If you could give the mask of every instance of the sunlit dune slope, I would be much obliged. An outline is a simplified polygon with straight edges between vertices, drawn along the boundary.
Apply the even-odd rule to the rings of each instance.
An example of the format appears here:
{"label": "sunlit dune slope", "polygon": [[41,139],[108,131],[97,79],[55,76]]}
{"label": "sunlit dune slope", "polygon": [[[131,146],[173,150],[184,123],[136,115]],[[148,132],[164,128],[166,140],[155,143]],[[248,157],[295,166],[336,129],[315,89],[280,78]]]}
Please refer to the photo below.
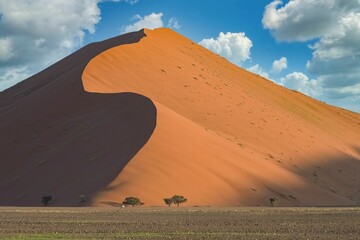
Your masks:
{"label": "sunlit dune slope", "polygon": [[145,30],[146,36],[136,43],[114,47],[103,52],[92,59],[83,71],[82,80],[85,91],[95,93],[112,93],[133,92],[149,98],[155,104],[157,113],[155,129],[149,140],[116,177],[92,199],[92,205],[109,205],[119,202],[127,196],[138,196],[148,205],[163,205],[163,198],[178,194],[188,197],[187,205],[235,206],[250,205],[269,205],[269,197],[278,197],[283,205],[354,205],[360,202],[360,115],[322,103],[297,92],[286,89],[250,72],[244,70],[169,29],[157,29],[152,31]]}

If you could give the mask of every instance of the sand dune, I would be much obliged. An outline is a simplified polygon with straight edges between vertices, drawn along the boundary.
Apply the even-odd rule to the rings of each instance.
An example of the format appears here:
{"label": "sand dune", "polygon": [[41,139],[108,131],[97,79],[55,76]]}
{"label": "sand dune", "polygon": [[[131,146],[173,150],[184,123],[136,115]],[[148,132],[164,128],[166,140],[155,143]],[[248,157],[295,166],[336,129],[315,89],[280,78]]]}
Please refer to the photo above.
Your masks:
{"label": "sand dune", "polygon": [[163,197],[170,196],[177,193],[186,195],[189,199],[188,205],[217,205],[221,206],[254,205],[267,205],[269,197],[274,196],[281,198],[284,205],[322,205],[355,204],[360,186],[360,180],[355,173],[360,169],[359,154],[356,150],[360,137],[360,119],[358,114],[330,106],[293,91],[288,90],[258,76],[241,69],[189,40],[168,29],[159,29],[154,31],[145,30],[146,37],[136,44],[117,47],[104,52],[93,59],[86,67],[82,77],[85,90],[91,92],[109,93],[114,92],[135,92],[148,97],[153,100],[158,111],[156,129],[149,141],[109,186],[111,191],[104,190],[98,194],[95,202],[100,202],[104,199],[115,201],[129,195],[140,196],[148,205],[161,205]]}
{"label": "sand dune", "polygon": [[88,61],[104,49],[121,44],[137,42],[143,35],[142,31],[111,40],[104,43],[91,45],[70,56],[46,70],[0,94],[0,127],[1,131],[0,146],[1,159],[0,176],[0,205],[41,206],[41,197],[45,195],[53,196],[52,206],[77,206],[80,201],[80,195],[85,194],[89,198],[107,186],[142,147],[150,137],[156,125],[156,108],[150,99],[134,93],[108,94],[100,94],[84,92],[81,80],[81,74]]}
{"label": "sand dune", "polygon": [[0,127],[3,136],[0,140],[1,161],[0,178],[0,205],[39,205],[41,196],[47,194],[54,195],[54,206],[77,206],[80,194],[90,196],[87,205],[106,206],[118,203],[128,196],[137,196],[148,205],[163,205],[162,199],[177,194],[185,195],[189,200],[185,205],[238,206],[269,205],[269,197],[279,197],[283,206],[316,205],[354,205],[360,203],[360,178],[357,174],[360,170],[360,115],[317,101],[297,92],[286,89],[236,66],[169,29],[139,31],[88,46],[32,77],[0,94]]}

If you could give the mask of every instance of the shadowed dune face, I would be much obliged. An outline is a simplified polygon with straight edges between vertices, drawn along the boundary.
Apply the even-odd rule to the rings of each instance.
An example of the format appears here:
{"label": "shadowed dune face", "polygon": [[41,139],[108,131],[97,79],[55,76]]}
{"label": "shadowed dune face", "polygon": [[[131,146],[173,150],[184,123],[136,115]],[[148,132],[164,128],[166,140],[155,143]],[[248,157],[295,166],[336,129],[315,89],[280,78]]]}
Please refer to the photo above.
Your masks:
{"label": "shadowed dune face", "polygon": [[0,144],[1,165],[0,170],[0,205],[36,206],[41,204],[41,197],[45,195],[53,195],[52,206],[78,206],[81,194],[86,195],[89,201],[84,204],[91,204],[92,196],[102,190],[116,178],[124,167],[146,143],[152,134],[156,124],[156,108],[150,99],[135,93],[101,94],[84,92],[81,79],[81,74],[88,61],[102,50],[118,45],[138,42],[145,35],[142,31],[88,46],[28,80],[23,82],[12,88],[0,94],[0,129],[1,133]]}
{"label": "shadowed dune face", "polygon": [[[282,205],[356,205],[357,186],[360,182],[356,172],[350,170],[352,165],[356,168],[360,157],[352,146],[360,140],[360,115],[325,104],[293,91],[288,90],[234,65],[183,37],[168,29],[158,29],[153,31],[145,30],[147,36],[138,43],[109,49],[95,57],[85,68],[82,78],[85,90],[98,93],[135,92],[149,97],[157,107],[157,126],[149,141],[129,163],[115,180],[94,198],[96,205],[118,202],[126,196],[138,196],[148,205],[163,205],[162,199],[176,194],[185,195],[189,200],[186,205],[235,206],[242,205],[269,205],[269,197],[281,197]],[[332,166],[345,164],[346,174],[336,176],[332,170]],[[313,167],[319,167],[317,173],[313,172]],[[317,182],[313,180],[314,175],[318,176]],[[334,193],[334,188],[343,190]],[[327,185],[322,182],[332,183]]]}
{"label": "shadowed dune face", "polygon": [[[54,199],[52,205],[67,206],[76,206],[80,199],[80,195],[84,194],[90,198],[95,193],[101,190],[114,180],[123,168],[143,146],[151,136],[156,123],[156,108],[150,100],[140,95],[129,93],[110,95],[86,94],[81,97],[67,95],[70,99],[76,98],[76,102],[66,101],[67,108],[54,114],[44,114],[44,110],[34,107],[31,113],[24,113],[19,116],[6,117],[12,122],[3,121],[0,130],[8,137],[0,139],[2,159],[7,161],[7,165],[2,165],[0,191],[2,192],[0,201],[0,205],[40,205],[41,195],[52,195]],[[59,106],[54,103],[52,107],[61,109],[63,103]],[[14,130],[12,126],[18,126]]]}

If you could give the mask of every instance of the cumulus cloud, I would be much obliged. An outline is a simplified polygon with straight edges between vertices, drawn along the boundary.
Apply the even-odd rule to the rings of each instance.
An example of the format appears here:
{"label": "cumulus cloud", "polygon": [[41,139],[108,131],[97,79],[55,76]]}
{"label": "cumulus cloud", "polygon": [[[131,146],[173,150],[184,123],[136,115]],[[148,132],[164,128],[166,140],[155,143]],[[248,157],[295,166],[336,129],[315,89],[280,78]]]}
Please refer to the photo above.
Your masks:
{"label": "cumulus cloud", "polygon": [[27,66],[22,66],[24,67],[10,67],[6,69],[3,70],[5,70],[3,75],[0,76],[0,90],[6,89],[12,86],[21,80],[22,80],[28,77],[31,73],[30,71],[29,71]]}
{"label": "cumulus cloud", "polygon": [[273,62],[271,71],[275,73],[279,73],[287,68],[287,59],[286,57],[282,57],[278,60],[274,60],[274,62]]}
{"label": "cumulus cloud", "polygon": [[304,41],[316,38],[330,33],[334,33],[337,31],[334,27],[342,16],[342,15],[351,10],[359,4],[359,0],[348,0],[344,1],[340,0],[319,0],[315,1],[311,0],[290,0],[285,6],[281,0],[275,0],[266,6],[262,21],[263,25],[266,29],[269,29],[278,40],[287,40],[291,41],[295,40],[300,41]]}
{"label": "cumulus cloud", "polygon": [[333,34],[324,36],[311,47],[314,51],[312,60],[308,62],[307,66],[310,71],[317,74],[332,74],[341,72],[344,73],[352,73],[355,71],[360,73],[360,43],[360,2],[359,4],[359,12],[357,13],[351,12],[340,20],[336,27],[337,31]]}
{"label": "cumulus cloud", "polygon": [[14,54],[13,52],[12,41],[8,38],[0,38],[0,62],[4,62],[7,61],[12,58]]}
{"label": "cumulus cloud", "polygon": [[280,79],[280,84],[286,87],[303,93],[309,96],[320,96],[322,92],[320,86],[316,80],[312,79],[311,80],[304,74],[300,72],[294,72],[289,74],[285,77]]}
{"label": "cumulus cloud", "polygon": [[137,31],[144,28],[153,29],[165,26],[162,20],[163,13],[159,12],[161,13],[152,13],[143,17],[142,17],[139,15],[135,15],[134,18],[135,22],[132,24],[128,25],[124,27],[124,33],[130,32]]}
{"label": "cumulus cloud", "polygon": [[[84,36],[89,33],[91,34],[95,33],[95,25],[101,20],[100,11],[98,4],[105,0],[80,0],[74,1],[52,0],[20,0],[14,1],[0,0],[0,86],[0,90],[10,86],[15,83],[18,82],[60,59],[82,46]],[[137,1],[126,0],[122,0],[130,3],[134,3]]]}
{"label": "cumulus cloud", "polygon": [[[360,23],[360,0],[319,0],[315,1],[311,0],[291,0],[285,4],[281,1],[275,0],[266,7],[262,21],[264,28],[268,28],[276,39],[282,41],[302,41],[315,40],[315,43],[310,46],[313,52],[312,58],[307,62],[307,70],[311,73],[318,76],[318,84],[322,86],[324,93],[329,100],[343,98],[342,106],[345,106],[348,98],[355,99],[360,86]],[[342,102],[338,99],[337,103]],[[360,106],[360,99],[358,103]]]}
{"label": "cumulus cloud", "polygon": [[95,33],[95,24],[99,22],[100,18],[100,10],[97,5],[99,1],[95,0],[64,1],[58,0],[51,1],[41,0],[32,1],[26,0],[10,1],[0,0],[0,11],[2,15],[0,23],[0,43],[1,41],[0,59],[8,61],[11,60],[18,63],[27,62],[27,56],[32,58],[38,56],[42,58],[44,55],[53,54],[58,55],[59,52],[67,52],[80,45],[86,32]]}
{"label": "cumulus cloud", "polygon": [[230,61],[236,64],[240,64],[245,61],[249,59],[251,54],[250,50],[253,45],[251,40],[242,32],[238,33],[234,33],[228,32],[225,35],[222,31],[217,38],[203,39],[199,44],[212,51],[226,58]]}
{"label": "cumulus cloud", "polygon": [[270,79],[269,75],[259,64],[255,64],[257,65],[252,66],[249,68],[247,70],[254,73],[259,75],[265,78]]}

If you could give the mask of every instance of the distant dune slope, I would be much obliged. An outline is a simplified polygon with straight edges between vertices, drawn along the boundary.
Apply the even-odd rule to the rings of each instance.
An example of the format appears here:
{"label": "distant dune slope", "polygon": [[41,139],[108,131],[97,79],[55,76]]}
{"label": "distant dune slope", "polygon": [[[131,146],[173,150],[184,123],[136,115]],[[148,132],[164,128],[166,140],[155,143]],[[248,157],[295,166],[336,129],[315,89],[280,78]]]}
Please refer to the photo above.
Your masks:
{"label": "distant dune slope", "polygon": [[135,93],[107,94],[88,93],[83,90],[81,75],[88,61],[104,50],[111,47],[138,41],[145,35],[140,31],[103,42],[90,45],[31,78],[1,93],[0,98],[0,156],[0,205],[37,206],[41,205],[41,196],[50,195],[54,198],[50,204],[54,206],[78,206],[80,201],[80,195],[85,195],[90,199],[94,194],[103,189],[115,179],[124,167],[143,146],[152,134],[156,124],[156,108],[150,99]]}
{"label": "distant dune slope", "polygon": [[189,198],[188,205],[236,206],[241,205],[269,205],[269,197],[279,197],[282,205],[354,205],[360,202],[360,122],[359,114],[337,108],[315,100],[297,92],[286,89],[234,65],[169,29],[158,29],[153,31],[145,30],[146,37],[142,38],[138,43],[111,48],[92,59],[83,72],[82,79],[85,90],[89,92],[105,93],[133,92],[146,96],[154,102],[157,109],[157,126],[149,141],[110,184],[93,199],[94,205],[105,205],[111,202],[118,202],[125,197],[134,195],[139,197],[148,205],[163,205],[162,199],[179,193]]}

